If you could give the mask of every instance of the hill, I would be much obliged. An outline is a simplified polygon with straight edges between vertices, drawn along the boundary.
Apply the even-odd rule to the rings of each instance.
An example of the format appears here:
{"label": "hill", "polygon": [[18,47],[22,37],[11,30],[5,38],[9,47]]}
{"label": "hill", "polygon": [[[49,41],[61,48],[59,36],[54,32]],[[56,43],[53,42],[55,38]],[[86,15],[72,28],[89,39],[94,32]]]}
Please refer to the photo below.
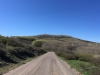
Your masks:
{"label": "hill", "polygon": [[43,43],[42,48],[46,50],[50,50],[58,52],[56,51],[62,51],[66,52],[67,51],[72,50],[76,52],[79,52],[93,54],[100,54],[100,43],[98,43],[90,41],[80,39],[72,37],[73,36],[60,35],[56,35],[42,34],[44,35],[30,36],[35,38],[38,39],[45,40],[45,43]]}
{"label": "hill", "polygon": [[34,41],[38,40],[42,40],[45,41],[42,45],[42,47],[41,48],[48,51],[52,51],[59,52],[59,51],[64,52],[69,51],[73,51],[77,53],[86,53],[99,55],[100,53],[100,43],[90,41],[86,40],[84,40],[70,36],[64,35],[55,35],[45,34],[41,34],[43,35],[29,36],[16,36],[12,37],[15,38],[21,42],[27,44],[27,45],[31,45],[33,41],[34,39]]}

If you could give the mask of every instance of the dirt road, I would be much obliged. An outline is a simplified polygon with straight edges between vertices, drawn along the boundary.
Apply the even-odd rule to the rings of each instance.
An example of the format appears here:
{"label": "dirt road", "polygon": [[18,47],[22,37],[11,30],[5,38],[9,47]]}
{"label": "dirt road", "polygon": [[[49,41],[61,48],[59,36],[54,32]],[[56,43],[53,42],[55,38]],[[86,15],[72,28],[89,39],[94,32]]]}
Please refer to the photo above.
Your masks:
{"label": "dirt road", "polygon": [[32,60],[34,61],[28,62],[28,63],[21,66],[13,70],[12,70],[5,74],[3,75],[78,75],[76,74],[75,73],[75,72],[71,70],[69,66],[55,55],[55,53],[51,52],[49,52],[41,56],[36,59]]}

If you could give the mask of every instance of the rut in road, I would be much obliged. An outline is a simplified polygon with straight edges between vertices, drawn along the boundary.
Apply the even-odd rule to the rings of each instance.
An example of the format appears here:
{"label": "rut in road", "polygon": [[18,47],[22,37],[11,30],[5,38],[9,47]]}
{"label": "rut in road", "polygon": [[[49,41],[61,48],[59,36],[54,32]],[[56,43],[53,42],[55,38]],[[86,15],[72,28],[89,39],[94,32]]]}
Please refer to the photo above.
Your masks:
{"label": "rut in road", "polygon": [[13,70],[12,70],[5,74],[3,75],[78,75],[73,71],[72,71],[70,67],[64,62],[56,56],[54,52],[49,52],[41,56],[36,59],[35,59],[30,62],[28,62],[28,63],[21,66]]}

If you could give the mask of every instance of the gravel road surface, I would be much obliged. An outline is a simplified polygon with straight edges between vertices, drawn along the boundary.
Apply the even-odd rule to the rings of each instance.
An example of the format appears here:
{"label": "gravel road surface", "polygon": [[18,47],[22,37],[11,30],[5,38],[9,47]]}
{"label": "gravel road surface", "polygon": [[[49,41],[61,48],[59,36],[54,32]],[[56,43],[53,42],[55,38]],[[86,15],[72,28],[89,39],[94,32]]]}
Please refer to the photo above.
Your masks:
{"label": "gravel road surface", "polygon": [[54,52],[49,52],[45,54],[27,63],[13,70],[12,70],[5,74],[3,75],[77,75],[69,66],[68,64],[67,64],[56,56]]}

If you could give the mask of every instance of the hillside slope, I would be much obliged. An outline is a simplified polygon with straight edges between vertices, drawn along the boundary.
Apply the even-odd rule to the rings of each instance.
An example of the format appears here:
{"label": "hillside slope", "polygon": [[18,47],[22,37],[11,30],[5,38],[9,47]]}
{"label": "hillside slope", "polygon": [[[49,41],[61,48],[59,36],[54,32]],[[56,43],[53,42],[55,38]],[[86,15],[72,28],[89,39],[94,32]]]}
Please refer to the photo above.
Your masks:
{"label": "hillside slope", "polygon": [[[17,63],[21,60],[24,60],[28,58],[29,57],[34,57],[45,53],[47,51],[45,51],[41,49],[37,49],[33,48],[30,44],[26,44],[23,42],[20,41],[22,40],[19,40],[13,37],[8,37],[0,36],[0,68],[4,66],[9,65],[11,63]],[[33,38],[32,41],[34,41]]]}
{"label": "hillside slope", "polygon": [[45,40],[45,43],[43,43],[42,48],[46,50],[51,50],[57,52],[57,51],[61,51],[65,52],[68,51],[72,51],[80,53],[80,52],[84,53],[95,54],[100,54],[100,43],[93,42],[85,40],[83,40],[69,36],[63,35],[54,35],[44,34],[42,35],[32,36],[37,39]]}

